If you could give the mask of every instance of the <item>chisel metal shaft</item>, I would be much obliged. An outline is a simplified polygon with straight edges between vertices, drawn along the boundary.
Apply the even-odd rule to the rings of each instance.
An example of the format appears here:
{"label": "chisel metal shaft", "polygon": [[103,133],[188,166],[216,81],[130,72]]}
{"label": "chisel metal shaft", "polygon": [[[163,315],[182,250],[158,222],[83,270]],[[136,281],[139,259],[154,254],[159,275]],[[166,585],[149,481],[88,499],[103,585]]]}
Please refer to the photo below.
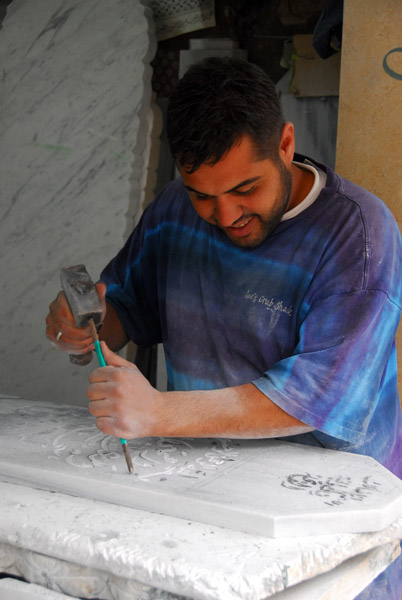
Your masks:
{"label": "chisel metal shaft", "polygon": [[[108,366],[104,358],[100,344],[98,333],[94,321],[91,317],[88,321],[88,324],[90,328],[92,337],[95,345],[95,350],[100,366]],[[120,440],[127,465],[130,474],[132,474],[134,470],[128,447],[127,440],[121,437]]]}

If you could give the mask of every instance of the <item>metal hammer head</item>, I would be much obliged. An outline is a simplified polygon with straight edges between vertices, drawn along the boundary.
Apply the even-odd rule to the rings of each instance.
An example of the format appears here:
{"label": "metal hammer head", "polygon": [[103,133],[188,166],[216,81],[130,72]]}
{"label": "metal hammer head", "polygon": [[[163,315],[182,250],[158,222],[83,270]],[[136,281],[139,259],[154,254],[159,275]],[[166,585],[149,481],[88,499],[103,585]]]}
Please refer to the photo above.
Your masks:
{"label": "metal hammer head", "polygon": [[[97,327],[102,321],[102,308],[96,290],[95,285],[91,279],[84,265],[77,265],[61,269],[61,284],[74,317],[77,327],[84,327],[88,325],[88,321],[91,317]],[[83,365],[88,364],[92,358],[92,351],[86,355],[70,355],[71,363]]]}
{"label": "metal hammer head", "polygon": [[89,318],[93,318],[96,326],[102,322],[102,308],[96,290],[95,285],[91,279],[84,265],[78,265],[76,266],[66,267],[61,270],[61,284],[66,296],[78,328],[87,326]]}

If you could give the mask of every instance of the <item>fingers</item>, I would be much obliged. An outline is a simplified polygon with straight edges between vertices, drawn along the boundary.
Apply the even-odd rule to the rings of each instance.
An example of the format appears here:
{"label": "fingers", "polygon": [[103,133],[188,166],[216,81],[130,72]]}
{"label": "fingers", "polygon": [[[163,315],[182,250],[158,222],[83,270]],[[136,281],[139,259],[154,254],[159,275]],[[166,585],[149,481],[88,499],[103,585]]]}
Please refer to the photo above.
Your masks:
{"label": "fingers", "polygon": [[[104,308],[106,314],[106,302],[105,298],[107,289],[107,285],[100,281],[95,284],[95,286],[102,308]],[[105,316],[104,314],[103,317]]]}
{"label": "fingers", "polygon": [[93,349],[93,342],[89,327],[81,328],[76,327],[74,318],[64,293],[61,291],[53,302],[49,306],[49,312],[46,318],[46,335],[53,345],[59,349],[65,351],[75,354],[83,354]]}
{"label": "fingers", "polygon": [[[90,384],[90,388],[89,386],[88,390],[92,390],[93,385],[95,392],[98,388],[95,387],[96,384],[105,384],[116,379],[114,372],[116,368],[107,366],[108,367],[102,367],[98,368],[91,372],[88,378]],[[98,397],[92,397],[91,395],[90,399],[98,399]],[[104,397],[103,395],[99,397]]]}
{"label": "fingers", "polygon": [[[89,327],[78,328],[75,323],[75,320],[64,292],[60,291],[55,300],[49,306],[49,312],[46,318],[46,336],[54,346],[61,350],[75,354],[84,354],[89,351],[94,349],[93,341]],[[106,303],[105,299],[107,287],[103,282],[98,282],[95,286],[102,308],[102,322],[105,318],[106,314]]]}
{"label": "fingers", "polygon": [[149,429],[144,429],[144,422],[150,421],[146,415],[149,405],[145,398],[148,388],[153,389],[139,371],[136,366],[109,350],[106,344],[102,342],[102,352],[108,365],[94,370],[89,376],[90,385],[87,390],[87,395],[89,399],[89,411],[97,420],[97,427],[106,434],[129,439],[133,437],[144,437]]}
{"label": "fingers", "polygon": [[[49,318],[46,318],[46,335],[50,342],[58,349],[74,354],[84,354],[90,350],[94,349],[93,339],[88,328],[85,328],[85,331],[79,331],[77,328],[70,333],[70,330],[64,326],[60,326]],[[76,333],[77,329],[80,333]]]}
{"label": "fingers", "polygon": [[105,341],[101,341],[101,346],[103,355],[107,364],[108,365],[116,367],[123,367],[132,368],[136,369],[135,365],[131,362],[126,360],[119,355],[110,350]]}
{"label": "fingers", "polygon": [[96,418],[96,425],[102,432],[108,435],[112,435],[126,438],[130,436],[125,429],[123,433],[121,426],[119,432],[119,416],[114,406],[114,402],[107,398],[102,398],[102,390],[105,391],[105,386],[99,386],[99,394],[96,386],[99,384],[94,384],[92,387],[91,394],[94,399],[89,404],[88,409],[91,415]]}
{"label": "fingers", "polygon": [[[92,383],[87,391],[87,395],[91,400],[88,406],[88,409],[91,415],[96,418],[96,425],[103,433],[128,439],[133,437],[133,423],[134,419],[131,419],[127,413],[127,406],[120,394],[118,387],[112,382]],[[106,371],[107,367],[98,370]]]}
{"label": "fingers", "polygon": [[[107,435],[116,436],[116,427],[115,420],[111,417],[106,416],[97,418],[96,423],[98,429]],[[130,436],[128,430],[121,429],[117,437],[128,439]]]}
{"label": "fingers", "polygon": [[[74,354],[84,354],[90,350],[94,350],[94,346],[92,336],[86,332],[80,332],[77,337],[74,332],[70,335],[66,329],[67,328],[58,328],[56,324],[46,319],[46,335],[49,340],[56,348]],[[77,339],[78,336],[81,339]]]}
{"label": "fingers", "polygon": [[88,379],[89,379],[90,384],[112,381],[119,383],[124,382],[127,376],[135,376],[140,373],[137,367],[131,362],[126,360],[109,349],[105,341],[100,342],[103,356],[107,365],[106,367],[101,367],[91,372]]}

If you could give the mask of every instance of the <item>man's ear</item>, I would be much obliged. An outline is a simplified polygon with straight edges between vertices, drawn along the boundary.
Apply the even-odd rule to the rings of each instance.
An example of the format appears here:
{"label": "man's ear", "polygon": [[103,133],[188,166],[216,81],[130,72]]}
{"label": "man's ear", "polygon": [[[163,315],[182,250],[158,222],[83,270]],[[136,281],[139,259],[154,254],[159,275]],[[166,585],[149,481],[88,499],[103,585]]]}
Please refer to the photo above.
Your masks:
{"label": "man's ear", "polygon": [[282,160],[289,168],[291,164],[293,159],[295,148],[294,125],[290,122],[286,122],[283,127],[281,137],[279,149],[279,155]]}

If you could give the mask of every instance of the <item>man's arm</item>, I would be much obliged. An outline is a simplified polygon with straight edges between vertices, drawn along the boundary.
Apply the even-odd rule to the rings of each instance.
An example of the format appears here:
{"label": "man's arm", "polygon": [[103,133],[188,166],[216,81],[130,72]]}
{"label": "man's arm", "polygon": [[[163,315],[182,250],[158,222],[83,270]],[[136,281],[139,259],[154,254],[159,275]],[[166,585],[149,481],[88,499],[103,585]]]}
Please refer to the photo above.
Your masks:
{"label": "man's arm", "polygon": [[106,434],[126,438],[169,436],[176,437],[217,437],[240,438],[264,438],[300,434],[314,429],[292,417],[271,401],[251,383],[224,389],[201,391],[161,392],[152,387],[135,366],[112,352],[102,342],[102,348],[108,367],[96,369],[89,377],[90,385],[87,392],[90,401],[89,410],[96,419],[98,428]]}
{"label": "man's arm", "polygon": [[[104,312],[104,321],[100,334],[101,340],[107,341],[108,347],[102,342],[104,356],[108,366],[94,370],[89,377],[90,383],[87,394],[90,400],[89,410],[97,419],[97,427],[106,434],[125,438],[162,436],[173,437],[210,437],[255,438],[277,437],[307,432],[313,429],[289,415],[271,401],[251,383],[234,387],[208,391],[160,392],[151,386],[136,367],[110,350],[118,351],[127,343],[128,339],[113,307],[105,302],[106,285],[100,283],[96,286]],[[89,327],[77,328],[63,291],[56,298],[51,304],[47,318],[47,336],[59,349],[76,354],[82,354],[94,348]],[[57,341],[57,332],[63,333]]]}
{"label": "man's arm", "polygon": [[108,303],[106,303],[106,315],[99,335],[99,339],[105,341],[109,347],[114,351],[118,351],[126,345],[129,340],[113,307]]}

